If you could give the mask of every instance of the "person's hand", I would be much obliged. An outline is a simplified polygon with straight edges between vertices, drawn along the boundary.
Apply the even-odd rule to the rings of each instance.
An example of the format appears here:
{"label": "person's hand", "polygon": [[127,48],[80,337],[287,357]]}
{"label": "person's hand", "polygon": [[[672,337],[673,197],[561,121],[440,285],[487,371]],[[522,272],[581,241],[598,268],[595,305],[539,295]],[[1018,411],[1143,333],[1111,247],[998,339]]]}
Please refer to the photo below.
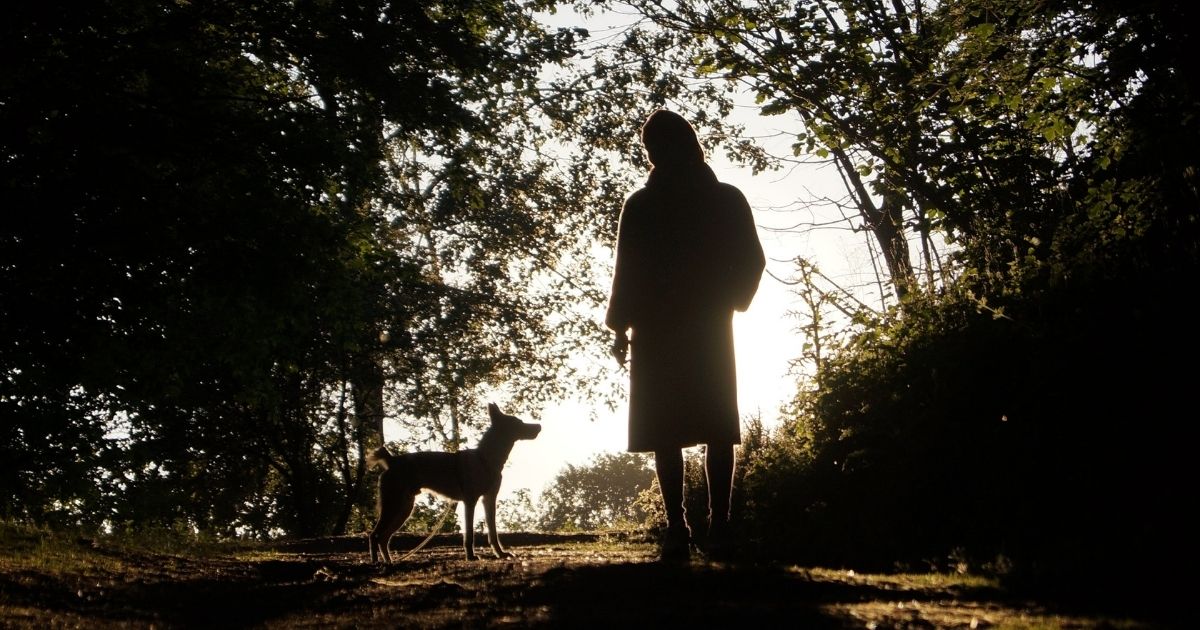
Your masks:
{"label": "person's hand", "polygon": [[610,350],[611,353],[621,367],[625,367],[627,359],[629,344],[629,340],[627,334],[623,331],[616,332],[616,337]]}

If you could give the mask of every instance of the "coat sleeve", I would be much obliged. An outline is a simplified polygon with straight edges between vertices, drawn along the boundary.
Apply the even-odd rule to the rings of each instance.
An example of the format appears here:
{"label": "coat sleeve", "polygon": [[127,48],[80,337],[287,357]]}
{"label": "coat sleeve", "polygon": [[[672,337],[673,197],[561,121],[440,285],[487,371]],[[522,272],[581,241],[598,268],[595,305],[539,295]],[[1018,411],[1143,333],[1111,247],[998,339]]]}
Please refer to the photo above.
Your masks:
{"label": "coat sleeve", "polygon": [[619,219],[614,272],[605,321],[607,327],[618,332],[627,330],[632,326],[637,294],[638,253],[636,229],[631,219],[630,202],[627,200]]}
{"label": "coat sleeve", "polygon": [[748,309],[758,289],[765,266],[765,256],[758,236],[751,209],[743,194],[732,186],[732,205],[735,210],[734,223],[730,246],[731,257],[731,296],[735,310],[743,312]]}

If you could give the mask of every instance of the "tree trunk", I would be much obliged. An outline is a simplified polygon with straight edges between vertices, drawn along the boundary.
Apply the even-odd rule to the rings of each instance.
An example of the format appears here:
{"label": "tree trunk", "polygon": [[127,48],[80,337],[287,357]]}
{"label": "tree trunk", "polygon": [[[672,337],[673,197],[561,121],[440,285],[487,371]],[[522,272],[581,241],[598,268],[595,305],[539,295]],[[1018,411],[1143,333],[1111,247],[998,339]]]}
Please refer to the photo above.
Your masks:
{"label": "tree trunk", "polygon": [[353,373],[351,385],[354,409],[355,421],[362,431],[362,436],[367,443],[364,447],[375,447],[384,444],[383,422],[384,418],[384,403],[383,399],[384,377],[380,359],[372,355],[358,357]]}
{"label": "tree trunk", "polygon": [[833,149],[834,156],[847,181],[865,223],[879,245],[897,298],[902,304],[914,281],[914,273],[909,254],[909,248],[904,230],[903,211],[903,198],[893,190],[885,192],[881,206],[876,206],[847,153],[841,149]]}
{"label": "tree trunk", "polygon": [[345,499],[334,526],[333,535],[345,535],[349,520],[355,505],[364,500],[364,482],[367,470],[366,455],[369,451],[384,444],[383,420],[385,416],[384,407],[384,375],[380,359],[372,355],[364,355],[357,358],[351,377],[351,386],[354,416],[353,431],[357,456],[352,475],[348,475],[345,485]]}

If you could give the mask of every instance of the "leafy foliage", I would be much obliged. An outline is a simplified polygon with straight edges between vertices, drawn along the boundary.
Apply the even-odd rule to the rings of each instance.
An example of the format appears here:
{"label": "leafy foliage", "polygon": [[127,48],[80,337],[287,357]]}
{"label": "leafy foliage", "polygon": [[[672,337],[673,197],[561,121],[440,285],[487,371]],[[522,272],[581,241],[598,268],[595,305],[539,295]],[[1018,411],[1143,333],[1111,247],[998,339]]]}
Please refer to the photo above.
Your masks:
{"label": "leafy foliage", "polygon": [[[797,395],[792,418],[752,456],[746,476],[748,528],[761,543],[815,563],[941,563],[949,554],[1047,586],[1074,585],[1111,594],[1169,596],[1165,580],[1111,580],[1114,571],[1165,577],[1172,552],[1186,543],[1187,520],[1167,488],[1184,476],[1185,438],[1172,410],[1188,407],[1177,365],[1197,349],[1175,295],[1197,272],[1195,155],[1182,149],[1197,139],[1195,85],[1185,55],[1193,36],[1179,25],[1189,11],[1168,1],[1129,11],[1114,5],[1040,5],[977,3],[862,5],[801,3],[794,18],[760,19],[759,38],[787,50],[812,44],[804,63],[777,67],[817,65],[831,78],[794,81],[798,89],[762,79],[762,93],[774,105],[799,108],[830,154],[851,145],[883,166],[877,177],[905,194],[918,218],[913,228],[939,230],[957,248],[945,274],[924,293],[908,292],[895,312],[854,317],[856,334],[840,344],[826,343],[819,375]],[[714,54],[736,76],[760,77],[735,39],[718,37]],[[821,93],[823,99],[798,99],[789,88]],[[868,66],[880,78],[868,86]]]}
{"label": "leafy foliage", "polygon": [[[9,215],[0,235],[0,494],[5,515],[42,522],[236,535],[310,535],[363,526],[371,510],[364,450],[381,442],[384,417],[402,422],[405,442],[458,444],[478,427],[481,396],[501,390],[531,406],[565,393],[603,391],[583,356],[603,354],[595,244],[609,242],[629,179],[624,168],[642,161],[635,128],[655,105],[687,110],[713,151],[718,143],[759,170],[801,159],[833,163],[844,180],[856,227],[873,235],[897,299],[890,311],[873,313],[818,282],[814,266],[800,268],[814,341],[801,358],[818,371],[799,391],[784,427],[747,431],[735,493],[742,531],[773,557],[832,564],[963,563],[1027,580],[1123,594],[1159,584],[1195,529],[1176,488],[1187,476],[1188,364],[1198,349],[1179,296],[1196,278],[1198,252],[1194,9],[1184,3],[872,2],[630,3],[641,20],[609,42],[541,27],[532,15],[551,3],[93,3],[65,12],[25,3],[10,9],[0,33],[8,68],[0,80],[0,183]],[[547,496],[544,527],[586,529],[654,518],[635,509],[654,493],[646,461],[614,456],[564,473]],[[740,85],[750,88],[765,113],[795,124],[793,156],[773,156],[721,127]],[[688,464],[689,513],[701,512],[702,472]],[[850,333],[829,334],[826,307],[848,316]]]}
{"label": "leafy foliage", "polygon": [[539,508],[538,528],[542,531],[591,531],[640,525],[648,519],[645,508],[638,500],[641,493],[650,489],[655,475],[648,457],[639,453],[601,453],[585,465],[567,465],[542,493]]}
{"label": "leafy foliage", "polygon": [[12,9],[0,35],[11,68],[0,82],[0,140],[4,197],[11,216],[0,236],[0,369],[4,511],[15,518],[119,527],[175,526],[223,535],[342,532],[371,510],[363,452],[381,442],[385,416],[403,421],[409,441],[462,442],[484,419],[478,397],[503,387],[511,397],[532,405],[568,390],[586,396],[600,379],[579,359],[602,331],[590,313],[601,297],[592,287],[591,246],[607,236],[620,202],[610,181],[620,168],[598,148],[564,142],[564,116],[575,122],[589,100],[544,87],[540,73],[571,58],[582,32],[544,29],[532,16],[545,2],[274,3],[97,3],[72,12],[25,4]]}

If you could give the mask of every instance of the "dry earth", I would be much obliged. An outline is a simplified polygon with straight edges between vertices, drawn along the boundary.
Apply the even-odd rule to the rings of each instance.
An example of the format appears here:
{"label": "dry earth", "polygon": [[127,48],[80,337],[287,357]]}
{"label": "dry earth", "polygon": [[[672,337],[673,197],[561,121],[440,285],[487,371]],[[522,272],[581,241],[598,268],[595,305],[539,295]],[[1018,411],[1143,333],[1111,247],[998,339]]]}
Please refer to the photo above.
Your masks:
{"label": "dry earth", "polygon": [[[0,626],[19,628],[303,628],[307,627],[400,628],[635,628],[642,627],[681,628],[1158,628],[1163,624],[1014,598],[986,579],[935,574],[855,575],[853,571],[707,562],[701,557],[680,566],[656,562],[653,544],[620,536],[596,534],[569,536],[506,534],[503,540],[518,558],[465,561],[456,535],[440,535],[427,548],[389,568],[369,565],[363,536],[309,540],[254,547],[227,547],[180,554],[151,552],[88,539],[50,540],[37,532],[14,536],[9,533],[0,544]],[[416,545],[418,537],[397,537],[391,546],[402,553]]]}

